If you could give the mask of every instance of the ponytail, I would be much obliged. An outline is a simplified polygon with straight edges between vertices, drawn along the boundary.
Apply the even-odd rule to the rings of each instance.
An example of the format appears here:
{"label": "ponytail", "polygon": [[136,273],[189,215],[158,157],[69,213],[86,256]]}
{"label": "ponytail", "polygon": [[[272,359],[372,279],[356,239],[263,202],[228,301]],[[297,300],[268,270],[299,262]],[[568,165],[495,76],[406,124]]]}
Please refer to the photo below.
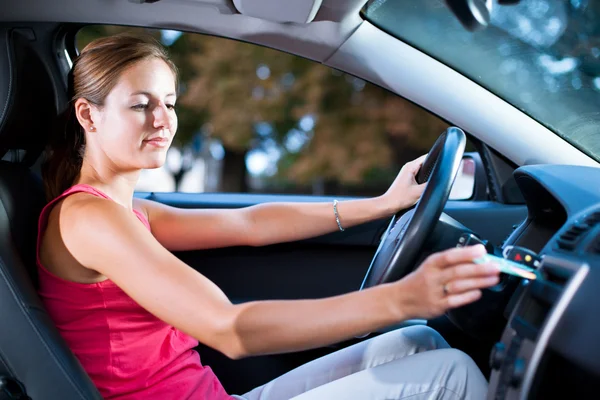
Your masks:
{"label": "ponytail", "polygon": [[42,175],[44,183],[44,188],[47,201],[50,201],[61,194],[71,186],[79,173],[81,169],[85,145],[85,136],[83,130],[76,117],[71,101],[68,107],[58,117],[50,141],[46,154],[46,160],[42,166]]}

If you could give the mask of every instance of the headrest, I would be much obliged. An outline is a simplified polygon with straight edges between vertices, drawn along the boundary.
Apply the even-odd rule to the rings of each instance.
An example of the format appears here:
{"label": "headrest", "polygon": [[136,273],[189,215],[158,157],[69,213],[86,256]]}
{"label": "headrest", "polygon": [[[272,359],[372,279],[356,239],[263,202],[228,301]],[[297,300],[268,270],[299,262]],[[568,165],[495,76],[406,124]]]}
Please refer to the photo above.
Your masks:
{"label": "headrest", "polygon": [[25,150],[25,155],[21,162],[30,165],[36,160],[43,150],[53,125],[57,110],[55,93],[51,76],[43,62],[32,46],[35,37],[32,31],[19,29],[0,30],[0,159],[10,150]]}

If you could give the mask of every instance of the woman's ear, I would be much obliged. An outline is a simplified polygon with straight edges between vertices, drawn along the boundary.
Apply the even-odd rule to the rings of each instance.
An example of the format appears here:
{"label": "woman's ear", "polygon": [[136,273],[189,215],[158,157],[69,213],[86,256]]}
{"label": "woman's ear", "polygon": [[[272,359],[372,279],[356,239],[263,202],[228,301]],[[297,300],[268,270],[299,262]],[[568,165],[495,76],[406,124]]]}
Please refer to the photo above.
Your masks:
{"label": "woman's ear", "polygon": [[96,126],[94,123],[93,108],[94,106],[87,100],[83,98],[76,99],[75,106],[74,106],[77,119],[79,123],[84,129],[85,131],[92,132],[96,130]]}

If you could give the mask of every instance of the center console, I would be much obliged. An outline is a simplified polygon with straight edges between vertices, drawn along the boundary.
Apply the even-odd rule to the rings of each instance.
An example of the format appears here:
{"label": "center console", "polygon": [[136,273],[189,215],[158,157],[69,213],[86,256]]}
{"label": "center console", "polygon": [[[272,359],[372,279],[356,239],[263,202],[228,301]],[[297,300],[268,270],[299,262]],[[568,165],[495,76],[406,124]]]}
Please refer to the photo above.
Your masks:
{"label": "center console", "polygon": [[564,257],[545,256],[540,267],[541,278],[531,281],[524,280],[515,294],[516,304],[509,304],[510,315],[500,341],[493,347],[490,357],[491,374],[487,400],[554,398],[562,393],[570,398],[587,398],[591,395],[600,397],[600,313],[600,274],[587,263]]}

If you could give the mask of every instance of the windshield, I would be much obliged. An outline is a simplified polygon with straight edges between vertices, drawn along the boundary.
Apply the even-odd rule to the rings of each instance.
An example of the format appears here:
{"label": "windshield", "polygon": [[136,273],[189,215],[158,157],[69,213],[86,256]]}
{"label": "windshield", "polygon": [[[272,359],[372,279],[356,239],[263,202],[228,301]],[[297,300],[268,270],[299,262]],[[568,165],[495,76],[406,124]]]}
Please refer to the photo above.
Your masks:
{"label": "windshield", "polygon": [[600,0],[526,0],[515,6],[500,6],[494,1],[490,24],[486,29],[473,32],[466,31],[441,0],[372,0],[363,8],[363,17],[380,28],[446,64],[489,90],[529,115],[596,160],[600,160]]}

